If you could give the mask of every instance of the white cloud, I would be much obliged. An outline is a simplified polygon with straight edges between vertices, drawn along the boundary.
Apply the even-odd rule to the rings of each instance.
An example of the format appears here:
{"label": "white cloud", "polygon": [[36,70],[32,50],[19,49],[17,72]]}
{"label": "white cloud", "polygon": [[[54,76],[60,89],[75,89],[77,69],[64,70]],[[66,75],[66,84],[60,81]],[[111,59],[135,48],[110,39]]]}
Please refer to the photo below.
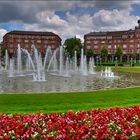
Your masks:
{"label": "white cloud", "polygon": [[[102,1],[98,0],[90,1],[69,1],[65,0],[63,1],[49,1],[45,2],[45,1],[36,2],[28,1],[24,1],[22,5],[18,2],[11,3],[3,6],[1,2],[0,8],[1,7],[10,7],[8,8],[3,8],[4,10],[9,9],[12,4],[15,5],[13,9],[13,14],[14,16],[16,12],[17,13],[13,20],[16,21],[18,18],[18,22],[20,19],[24,25],[24,29],[26,30],[41,31],[51,31],[60,35],[62,39],[65,39],[69,37],[73,37],[77,35],[79,38],[83,39],[84,34],[85,34],[92,31],[100,31],[121,30],[127,30],[133,28],[137,25],[137,21],[140,17],[132,15],[131,16],[132,8],[132,4],[140,4],[140,2],[138,1],[134,1],[130,0],[130,1],[126,3],[126,1]],[[73,12],[73,14],[68,10],[71,9],[76,6],[79,7],[84,7],[84,9],[90,7],[98,9],[99,10],[95,13],[86,13],[82,15],[78,14],[78,7],[77,9],[77,13]],[[56,15],[56,11],[61,11],[66,12],[65,18],[60,16]],[[13,16],[10,16],[9,11],[8,14],[10,18],[10,22],[11,21]],[[20,12],[19,13],[16,11],[20,10]],[[5,2],[3,2],[3,4],[5,4]],[[8,19],[8,16],[3,16],[7,17]],[[25,19],[26,17],[27,15],[27,19]]]}
{"label": "white cloud", "polygon": [[106,10],[102,9],[104,10],[100,10],[91,16],[90,14],[86,14],[79,16],[72,14],[71,15],[68,11],[66,14],[66,18],[65,20],[60,18],[60,17],[53,12],[47,11],[42,12],[37,14],[37,19],[38,17],[39,22],[34,24],[25,24],[25,30],[34,30],[47,31],[51,31],[60,35],[62,39],[65,39],[69,37],[73,37],[77,35],[77,36],[83,40],[84,34],[85,34],[92,31],[102,31],[121,30],[127,30],[133,28],[137,25],[137,21],[140,17],[132,15],[131,15],[129,10],[128,9],[124,10],[120,10],[116,9],[112,10]]}
{"label": "white cloud", "polygon": [[126,10],[119,10],[115,9],[110,11],[108,10],[101,10],[98,12],[94,14],[93,19],[94,30],[100,31],[105,30],[127,30],[131,28],[133,28],[137,25],[137,21],[140,17],[132,15],[130,15],[130,12]]}
{"label": "white cloud", "polygon": [[61,27],[67,26],[67,24],[65,20],[61,19],[58,15],[54,14],[54,12],[48,11],[47,10],[45,11],[39,12],[36,16],[38,20],[41,24],[45,24],[46,26]]}
{"label": "white cloud", "polygon": [[0,42],[3,40],[3,36],[8,32],[4,29],[0,29]]}

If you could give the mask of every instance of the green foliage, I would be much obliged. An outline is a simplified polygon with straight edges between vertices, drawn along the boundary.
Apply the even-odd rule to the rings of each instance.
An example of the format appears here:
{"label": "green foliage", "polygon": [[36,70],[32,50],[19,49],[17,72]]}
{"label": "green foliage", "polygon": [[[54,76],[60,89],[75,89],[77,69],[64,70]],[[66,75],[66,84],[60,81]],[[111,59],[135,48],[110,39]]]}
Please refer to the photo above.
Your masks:
{"label": "green foliage", "polygon": [[136,56],[136,54],[135,53],[131,53],[130,56],[130,57],[134,59]]}
{"label": "green foliage", "polygon": [[101,57],[104,58],[108,56],[108,51],[106,47],[104,45],[101,49]]}
{"label": "green foliage", "polygon": [[5,55],[5,51],[7,50],[9,54],[9,49],[4,47],[1,47],[1,56],[4,57]]}
{"label": "green foliage", "polygon": [[116,48],[115,55],[118,59],[119,58],[123,55],[123,51],[121,46],[120,46]]}
{"label": "green foliage", "polygon": [[74,38],[70,38],[65,40],[64,45],[67,47],[65,49],[67,53],[68,53],[70,57],[73,57],[75,49],[77,52],[77,56],[79,56],[81,52],[82,44],[80,39],[75,37]]}
{"label": "green foliage", "polygon": [[93,49],[89,48],[91,49],[87,49],[87,54],[86,52],[87,56],[88,57],[92,57],[94,54]]}

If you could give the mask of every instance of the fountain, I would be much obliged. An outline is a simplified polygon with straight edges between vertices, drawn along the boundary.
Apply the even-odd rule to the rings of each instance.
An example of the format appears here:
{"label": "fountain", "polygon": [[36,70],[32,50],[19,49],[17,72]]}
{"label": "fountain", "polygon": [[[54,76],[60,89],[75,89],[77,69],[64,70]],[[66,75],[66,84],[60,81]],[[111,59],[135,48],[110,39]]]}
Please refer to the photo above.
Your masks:
{"label": "fountain", "polygon": [[94,58],[92,56],[89,61],[89,72],[88,70],[89,74],[96,74],[95,69]]}
{"label": "fountain", "polygon": [[80,71],[81,75],[86,76],[88,75],[87,66],[87,59],[85,55],[84,56],[84,52],[82,48],[81,50],[81,54],[80,65]]}
{"label": "fountain", "polygon": [[77,62],[77,52],[75,50],[74,55],[74,71],[77,72],[78,71]]}
{"label": "fountain", "polygon": [[19,45],[18,43],[17,54],[17,76],[23,76],[22,65],[21,51],[20,43]]}
{"label": "fountain", "polygon": [[5,52],[5,70],[8,70],[9,62],[9,57],[7,49]]}
{"label": "fountain", "polygon": [[115,76],[114,75],[114,71],[113,73],[110,67],[107,68],[107,66],[104,71],[102,69],[101,74],[101,76],[107,78],[114,78]]}
{"label": "fountain", "polygon": [[14,77],[14,59],[10,59],[10,63],[8,73],[8,77]]}
{"label": "fountain", "polygon": [[[95,72],[95,69],[94,58],[90,58],[88,64],[86,55],[84,55],[84,51],[85,50],[81,49],[81,58],[79,61],[77,58],[77,54],[76,50],[74,53],[74,56],[71,60],[70,58],[64,51],[64,50],[63,46],[52,51],[49,46],[46,50],[46,52],[44,58],[33,44],[32,47],[32,53],[25,49],[21,48],[19,43],[17,50],[17,57],[9,59],[8,53],[6,50],[5,55],[5,68],[8,72],[2,72],[0,80],[2,81],[3,87],[2,85],[4,91],[8,93],[11,92],[22,92],[26,93],[35,92],[55,92],[76,91],[80,91],[93,90],[98,88],[98,86],[102,80],[101,85],[107,78],[111,78],[113,79],[115,77],[113,72],[112,72],[111,68],[105,68],[105,70],[101,72],[101,76],[99,76],[100,72]],[[104,83],[103,83],[102,87],[104,90],[104,85],[108,82]],[[42,84],[39,82],[46,82],[47,80],[47,83],[42,83]],[[10,79],[9,78],[9,77],[15,77]],[[7,85],[7,87],[6,87],[3,85]],[[19,77],[17,76],[22,76],[23,77]],[[104,80],[104,81],[102,79],[103,76]]]}

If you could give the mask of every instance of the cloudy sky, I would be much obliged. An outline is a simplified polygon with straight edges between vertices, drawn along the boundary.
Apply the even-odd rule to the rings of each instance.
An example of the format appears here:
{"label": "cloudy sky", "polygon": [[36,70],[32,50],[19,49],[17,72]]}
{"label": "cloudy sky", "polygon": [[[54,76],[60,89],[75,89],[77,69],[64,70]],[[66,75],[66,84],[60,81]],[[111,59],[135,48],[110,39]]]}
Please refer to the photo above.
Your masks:
{"label": "cloudy sky", "polygon": [[84,34],[88,33],[92,31],[101,31],[122,30],[133,29],[137,24],[137,20],[140,19],[140,1],[138,0],[99,0],[79,0],[75,1],[71,0],[32,0],[12,0],[14,1],[8,0],[0,1],[0,41],[2,41],[2,36],[7,32],[14,30],[20,30],[47,31],[51,31],[57,33],[61,37],[63,41],[67,38],[76,36],[82,39]]}

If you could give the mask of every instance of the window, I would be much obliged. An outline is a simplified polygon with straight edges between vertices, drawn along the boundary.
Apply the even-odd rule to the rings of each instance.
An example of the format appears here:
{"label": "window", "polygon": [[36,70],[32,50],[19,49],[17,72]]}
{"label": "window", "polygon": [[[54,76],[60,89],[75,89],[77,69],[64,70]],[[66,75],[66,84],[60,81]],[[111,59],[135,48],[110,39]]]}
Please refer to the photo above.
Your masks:
{"label": "window", "polygon": [[25,48],[27,49],[28,48],[28,44],[25,44]]}
{"label": "window", "polygon": [[13,39],[9,39],[10,42],[13,42]]}
{"label": "window", "polygon": [[140,39],[137,39],[137,42],[140,42]]}
{"label": "window", "polygon": [[37,40],[37,43],[41,43],[41,40]]}
{"label": "window", "polygon": [[108,45],[109,50],[111,47],[111,45]]}
{"label": "window", "polygon": [[130,45],[131,48],[135,47],[133,46],[135,45]]}
{"label": "window", "polygon": [[105,43],[105,41],[101,41],[101,43]]}
{"label": "window", "polygon": [[88,40],[95,38],[93,37],[87,37],[87,39],[90,39]]}
{"label": "window", "polygon": [[123,41],[119,40],[118,39],[118,43],[121,43]]}
{"label": "window", "polygon": [[133,41],[135,40],[130,40],[131,43],[135,42]]}
{"label": "window", "polygon": [[123,44],[123,48],[127,48],[127,45],[125,44]]}
{"label": "window", "polygon": [[32,40],[30,41],[33,43],[36,41]]}
{"label": "window", "polygon": [[123,37],[119,36],[114,36],[113,38],[114,38],[118,39]]}
{"label": "window", "polygon": [[126,50],[123,50],[123,54],[126,54]]}
{"label": "window", "polygon": [[99,42],[96,40],[95,39],[94,44],[97,44]]}
{"label": "window", "polygon": [[49,42],[46,40],[43,42],[46,44]]}
{"label": "window", "polygon": [[55,45],[51,45],[53,46],[50,48],[54,49],[55,47]]}
{"label": "window", "polygon": [[112,39],[112,36],[107,36],[107,39]]}
{"label": "window", "polygon": [[15,41],[20,42],[21,42],[21,39],[18,39]]}
{"label": "window", "polygon": [[10,44],[10,48],[13,48],[13,44]]}
{"label": "window", "polygon": [[30,40],[25,40],[25,43],[28,43],[29,41]]}
{"label": "window", "polygon": [[124,39],[128,37],[128,35],[122,35],[123,40]]}
{"label": "window", "polygon": [[94,45],[94,48],[97,49],[99,47],[96,45]]}
{"label": "window", "polygon": [[87,48],[88,49],[90,49],[92,47],[88,45]]}
{"label": "window", "polygon": [[13,53],[14,52],[12,48],[10,48],[10,53]]}
{"label": "window", "polygon": [[123,40],[124,43],[128,42],[126,41],[128,40]]}

